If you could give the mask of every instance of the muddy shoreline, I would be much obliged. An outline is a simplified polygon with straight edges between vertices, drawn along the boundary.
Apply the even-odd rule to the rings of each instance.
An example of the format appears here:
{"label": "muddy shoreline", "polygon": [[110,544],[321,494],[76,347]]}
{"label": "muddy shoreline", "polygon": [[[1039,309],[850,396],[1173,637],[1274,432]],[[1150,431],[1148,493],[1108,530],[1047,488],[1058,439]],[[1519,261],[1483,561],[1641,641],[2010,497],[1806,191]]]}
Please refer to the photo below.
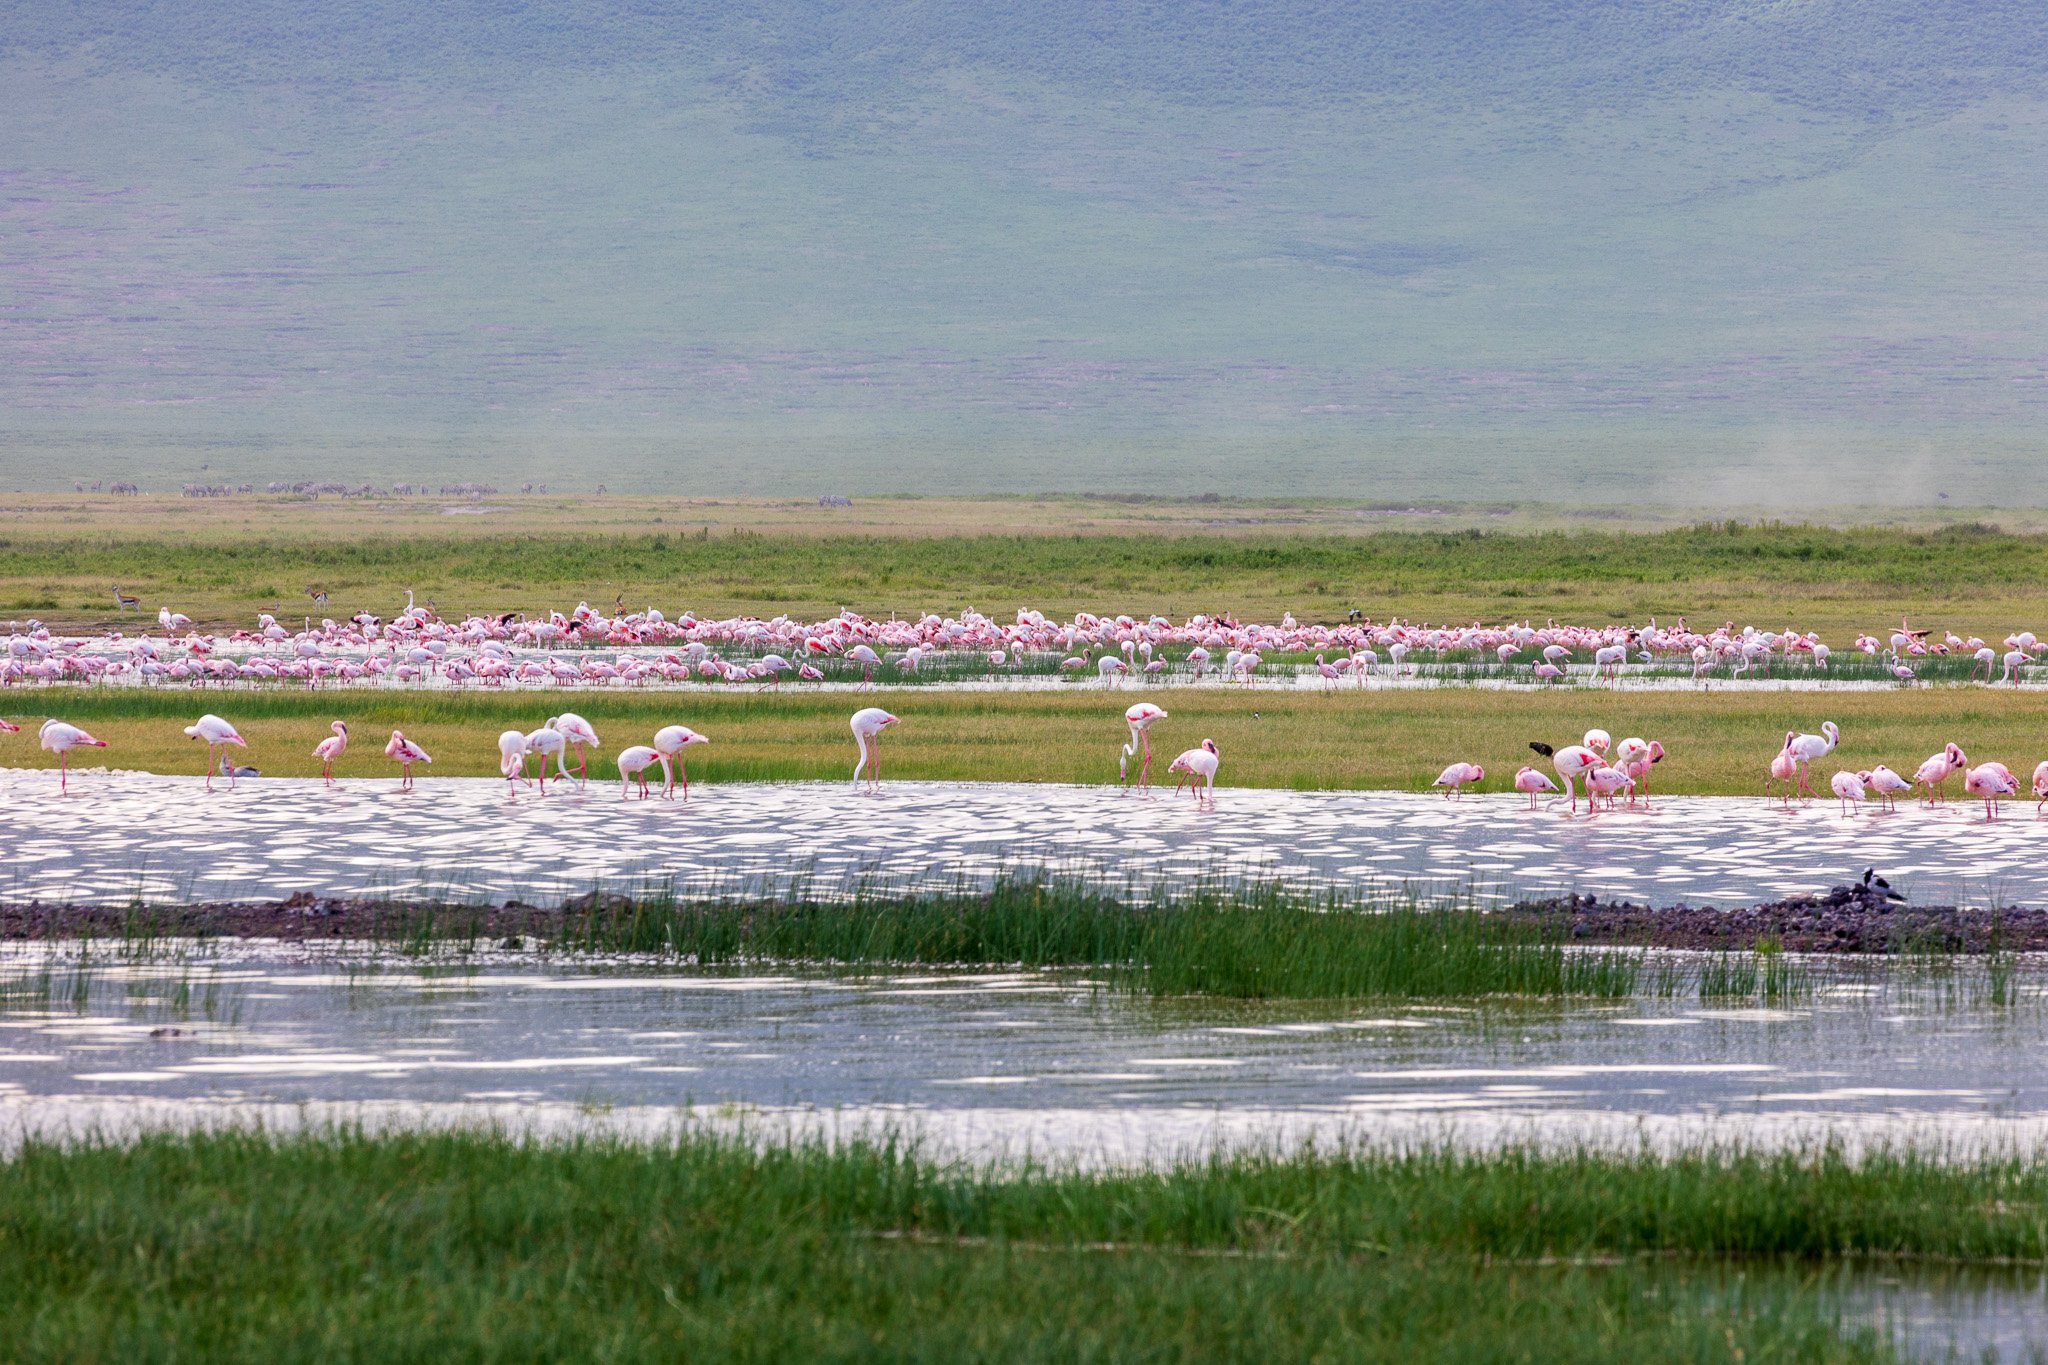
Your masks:
{"label": "muddy shoreline", "polygon": [[[1817,895],[1741,907],[1671,905],[1664,907],[1579,896],[1520,902],[1493,913],[1541,927],[1559,939],[1579,945],[1687,949],[1748,949],[1771,944],[1791,952],[1869,954],[1912,952],[1965,953],[2048,951],[2048,909],[1917,906],[1895,902],[1877,890],[1851,884]],[[579,896],[554,909],[513,902],[499,906],[436,903],[398,904],[380,900],[316,897],[303,893],[283,901],[199,903],[187,906],[149,907],[30,903],[0,905],[0,941],[63,939],[228,938],[297,942],[332,940],[506,943],[559,939],[582,925],[631,908],[623,896]]]}

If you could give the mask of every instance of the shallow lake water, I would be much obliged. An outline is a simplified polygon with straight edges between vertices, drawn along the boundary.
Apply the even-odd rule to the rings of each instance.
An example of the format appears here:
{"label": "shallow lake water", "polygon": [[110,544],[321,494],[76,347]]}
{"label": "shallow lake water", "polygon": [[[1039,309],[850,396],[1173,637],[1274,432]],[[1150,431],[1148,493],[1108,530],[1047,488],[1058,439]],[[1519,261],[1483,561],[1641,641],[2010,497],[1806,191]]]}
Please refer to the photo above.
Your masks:
{"label": "shallow lake water", "polygon": [[2048,864],[2038,856],[2044,829],[2024,802],[1988,825],[1977,802],[1842,817],[1831,799],[1788,811],[1765,799],[1655,796],[1648,808],[1571,816],[1564,808],[1529,810],[1523,797],[1220,789],[1212,809],[1162,791],[1014,783],[885,783],[879,796],[859,796],[840,783],[697,785],[688,803],[621,799],[616,782],[509,797],[502,781],[425,777],[409,792],[392,779],[353,779],[328,788],[313,780],[260,779],[208,793],[197,778],[86,772],[60,800],[51,773],[0,769],[0,823],[11,835],[0,895],[15,901],[110,903],[281,899],[294,894],[554,903],[597,886],[774,887],[798,880],[828,887],[862,875],[892,884],[981,879],[1034,865],[1144,887],[1210,876],[1254,876],[1361,887],[1473,888],[1481,895],[1584,891],[1651,904],[1749,904],[1828,888],[1874,866],[1921,904],[2048,904]]}
{"label": "shallow lake water", "polygon": [[[147,961],[22,945],[0,954],[0,1135],[57,1135],[226,1124],[498,1125],[518,1132],[655,1136],[703,1126],[778,1136],[914,1133],[935,1151],[985,1160],[1033,1156],[1087,1164],[1156,1162],[1210,1150],[1314,1143],[1652,1146],[1917,1143],[1960,1152],[2048,1142],[2048,962],[2022,960],[2000,1006],[1980,965],[1911,969],[1803,960],[1811,990],[1770,1006],[1699,999],[1696,990],[1609,1003],[1322,1004],[1136,999],[1069,972],[705,972],[645,961],[594,962],[510,949],[422,961],[358,946],[170,945]],[[1892,1267],[1851,1272],[1840,1286],[1858,1321],[1883,1322],[1929,1351],[2020,1360],[2048,1340],[2048,1303],[2038,1271],[1970,1274]]]}

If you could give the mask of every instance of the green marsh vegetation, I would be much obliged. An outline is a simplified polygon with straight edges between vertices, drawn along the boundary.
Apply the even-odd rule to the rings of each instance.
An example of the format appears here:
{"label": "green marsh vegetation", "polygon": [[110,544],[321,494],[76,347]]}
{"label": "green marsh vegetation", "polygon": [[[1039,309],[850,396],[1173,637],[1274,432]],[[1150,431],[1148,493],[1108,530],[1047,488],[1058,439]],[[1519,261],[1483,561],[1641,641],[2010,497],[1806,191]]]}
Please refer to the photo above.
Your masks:
{"label": "green marsh vegetation", "polygon": [[1315,1354],[1521,1360],[1536,1339],[1547,1359],[1888,1359],[1891,1348],[1841,1296],[1856,1269],[1913,1263],[2039,1262],[2048,1255],[2048,1165],[2033,1155],[1948,1160],[1905,1152],[1603,1154],[1338,1151],[1223,1155],[1145,1172],[961,1165],[884,1135],[830,1149],[702,1135],[640,1146],[595,1137],[537,1144],[485,1133],[380,1136],[326,1134],[149,1136],[128,1145],[27,1143],[6,1161],[0,1206],[10,1348],[20,1355],[252,1358],[597,1355],[620,1360],[716,1351],[754,1358],[1001,1356],[1008,1358],[1295,1358]]}

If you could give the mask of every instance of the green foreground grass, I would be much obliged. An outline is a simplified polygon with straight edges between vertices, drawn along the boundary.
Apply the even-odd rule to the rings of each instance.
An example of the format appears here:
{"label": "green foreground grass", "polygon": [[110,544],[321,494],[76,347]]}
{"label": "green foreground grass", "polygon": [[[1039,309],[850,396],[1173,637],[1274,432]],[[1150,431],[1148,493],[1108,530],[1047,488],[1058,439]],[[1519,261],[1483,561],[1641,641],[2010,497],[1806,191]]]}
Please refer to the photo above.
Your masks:
{"label": "green foreground grass", "polygon": [[[210,627],[250,626],[260,610],[294,622],[308,613],[393,615],[411,588],[450,618],[473,612],[565,610],[579,600],[680,613],[825,616],[847,607],[875,616],[977,608],[1003,619],[1022,606],[1054,613],[1235,613],[1244,620],[1340,621],[1347,610],[1442,624],[1548,618],[1584,623],[1688,616],[1696,625],[1735,621],[1821,631],[1839,648],[1858,630],[1883,630],[1909,612],[1919,623],[1995,639],[2048,618],[2048,536],[1968,524],[1927,531],[1717,523],[1649,533],[1591,531],[1304,534],[1278,527],[1247,534],[1187,525],[1166,533],[960,534],[940,508],[925,534],[914,519],[880,535],[816,535],[679,525],[550,535],[546,519],[497,536],[417,527],[403,534],[308,519],[305,505],[280,503],[190,531],[82,533],[74,516],[18,516],[0,537],[0,618],[35,616],[71,627],[120,626],[110,584],[140,595],[148,621],[164,605]],[[305,590],[326,589],[330,605],[316,610]]]}
{"label": "green foreground grass", "polygon": [[1171,712],[1153,728],[1155,780],[1174,754],[1211,736],[1221,745],[1223,785],[1282,788],[1423,790],[1452,760],[1482,763],[1488,790],[1506,790],[1519,765],[1538,762],[1528,742],[1571,743],[1592,726],[1661,741],[1669,753],[1652,775],[1652,794],[1758,795],[1786,730],[1816,732],[1824,719],[1840,724],[1843,744],[1814,774],[1820,792],[1832,770],[1886,764],[1906,774],[1952,739],[1976,761],[1998,758],[2024,776],[2048,751],[2048,695],[1973,687],[1835,694],[1744,692],[1476,691],[1285,693],[1216,689],[1148,692],[1091,687],[1055,693],[937,693],[898,688],[868,694],[692,690],[660,693],[237,691],[42,688],[0,693],[0,713],[24,726],[21,734],[0,736],[0,765],[54,768],[56,759],[35,747],[34,728],[50,714],[85,726],[110,746],[73,759],[131,770],[199,774],[204,748],[181,733],[202,711],[217,711],[238,726],[250,745],[236,757],[278,777],[317,777],[312,751],[336,718],[352,725],[354,744],[336,768],[341,777],[396,777],[381,749],[392,728],[401,728],[435,757],[423,777],[497,776],[496,735],[506,728],[531,730],[566,708],[589,718],[605,741],[591,772],[615,785],[611,756],[667,724],[688,723],[713,741],[688,751],[692,783],[850,779],[856,757],[847,719],[858,706],[883,705],[901,718],[884,743],[884,779],[1093,783],[1115,782],[1124,707],[1143,696]]}
{"label": "green foreground grass", "polygon": [[1910,1155],[1767,1155],[1303,1154],[1216,1158],[1153,1173],[967,1169],[886,1139],[836,1148],[755,1146],[703,1135],[656,1147],[589,1139],[542,1145],[479,1133],[373,1137],[333,1134],[154,1136],[126,1146],[28,1144],[0,1168],[0,1337],[10,1358],[251,1359],[1073,1359],[1820,1360],[1889,1358],[1890,1344],[1841,1313],[1844,1268],[1883,1257],[1964,1263],[2048,1258],[2048,1164],[2034,1157],[1943,1163]]}

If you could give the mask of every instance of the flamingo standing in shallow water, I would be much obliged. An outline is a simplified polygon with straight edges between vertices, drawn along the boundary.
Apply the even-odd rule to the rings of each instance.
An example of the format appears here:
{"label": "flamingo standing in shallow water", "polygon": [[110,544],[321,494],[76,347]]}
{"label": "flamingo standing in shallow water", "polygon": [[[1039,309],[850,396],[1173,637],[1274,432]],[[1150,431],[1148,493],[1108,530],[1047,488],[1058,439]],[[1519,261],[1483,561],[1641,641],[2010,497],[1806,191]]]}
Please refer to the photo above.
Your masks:
{"label": "flamingo standing in shallow water", "polygon": [[68,751],[75,747],[106,747],[105,742],[95,738],[79,728],[55,719],[49,719],[40,727],[39,738],[41,748],[60,756],[60,793],[68,791]]}
{"label": "flamingo standing in shallow water", "polygon": [[[526,733],[515,730],[508,730],[500,734],[498,741],[501,773],[507,781],[509,797],[514,793],[514,781],[523,782],[530,781],[525,775],[526,758],[529,752]],[[546,763],[543,758],[542,772],[544,777]]]}
{"label": "flamingo standing in shallow water", "polygon": [[1121,748],[1119,760],[1119,782],[1128,780],[1127,764],[1131,757],[1138,756],[1141,762],[1138,790],[1147,790],[1150,758],[1149,729],[1152,723],[1168,717],[1168,711],[1150,703],[1137,703],[1126,709],[1125,717],[1130,733],[1130,741]]}
{"label": "flamingo standing in shallow water", "polygon": [[[546,765],[551,755],[557,761],[560,778],[565,781],[569,778],[566,766],[566,737],[551,723],[525,735],[526,751],[539,756],[537,780],[541,796],[545,796]],[[525,770],[522,760],[521,773]]]}
{"label": "flamingo standing in shallow water", "polygon": [[563,735],[566,746],[573,749],[578,755],[578,780],[580,786],[587,781],[587,759],[585,748],[595,749],[601,746],[598,735],[588,722],[576,714],[566,712],[550,721],[548,726]]}
{"label": "flamingo standing in shallow water", "polygon": [[418,744],[406,738],[401,731],[394,729],[385,749],[386,756],[400,763],[402,770],[401,790],[409,790],[413,787],[412,766],[416,763],[431,764],[432,759]]}
{"label": "flamingo standing in shallow water", "polygon": [[1837,771],[1830,780],[1831,790],[1841,804],[1841,812],[1845,817],[1851,814],[1849,803],[1853,801],[1859,803],[1866,799],[1868,792],[1863,775],[1857,772]]}
{"label": "flamingo standing in shallow water", "polygon": [[687,802],[689,783],[686,768],[684,751],[689,745],[709,743],[709,738],[685,726],[673,725],[658,730],[653,738],[653,747],[674,762],[674,768],[669,774],[663,793],[665,798],[674,799],[675,779],[680,774],[683,798]]}
{"label": "flamingo standing in shallow water", "polygon": [[1997,816],[1995,803],[1997,799],[2018,795],[2019,785],[2015,777],[2005,765],[1994,761],[1985,763],[1969,770],[1965,777],[1964,789],[1967,794],[1981,798],[1985,803],[1987,821],[1995,820]]}
{"label": "flamingo standing in shallow water", "polygon": [[859,750],[859,758],[853,777],[853,786],[856,791],[860,790],[863,774],[867,774],[870,790],[879,791],[879,742],[881,731],[899,719],[882,708],[870,707],[857,711],[851,719],[850,726]]}
{"label": "flamingo standing in shallow water", "polygon": [[1791,747],[1791,741],[1797,737],[1796,732],[1788,731],[1780,750],[1770,763],[1766,785],[1766,796],[1772,794],[1774,786],[1779,783],[1785,784],[1780,800],[1788,811],[1790,797],[1793,793],[1798,771],[1797,759]]}
{"label": "flamingo standing in shallow water", "polygon": [[1647,777],[1653,766],[1665,757],[1665,750],[1659,741],[1646,741],[1638,737],[1626,737],[1616,747],[1616,764],[1631,778],[1630,799],[1633,805],[1639,797],[1644,807],[1648,807]]}
{"label": "flamingo standing in shallow water", "polygon": [[348,741],[348,728],[344,722],[336,721],[330,725],[331,736],[317,744],[312,755],[322,761],[322,775],[325,785],[333,786],[332,768],[334,763],[346,749]]}
{"label": "flamingo standing in shallow water", "polygon": [[1524,766],[1516,774],[1513,785],[1516,791],[1527,794],[1532,812],[1536,807],[1538,795],[1546,793],[1553,794],[1558,793],[1558,787],[1547,774],[1532,766]]}
{"label": "flamingo standing in shallow water", "polygon": [[652,746],[636,745],[622,750],[616,760],[621,776],[621,798],[626,800],[631,783],[637,778],[642,801],[648,799],[649,794],[646,770],[659,763],[665,774],[664,792],[672,782],[668,756]]}
{"label": "flamingo standing in shallow water", "polygon": [[2037,818],[2039,818],[2044,804],[2048,804],[2048,760],[2044,760],[2035,769],[2032,775],[2032,790],[2037,800]]}
{"label": "flamingo standing in shallow water", "polygon": [[1796,779],[1799,787],[1809,795],[1814,794],[1807,781],[1809,764],[1816,759],[1824,757],[1835,749],[1840,739],[1839,729],[1833,721],[1822,723],[1820,735],[1800,734],[1792,736],[1786,747],[1793,755],[1797,770]]}
{"label": "flamingo standing in shallow water", "polygon": [[1912,790],[1912,784],[1887,766],[1881,764],[1860,775],[1871,790],[1878,795],[1883,804],[1882,809],[1888,813],[1895,811],[1895,799],[1898,794]]}
{"label": "flamingo standing in shallow water", "polygon": [[1914,776],[1914,784],[1924,787],[1923,802],[1927,804],[1937,804],[1945,797],[1945,783],[1954,773],[1965,770],[1968,765],[1967,757],[1959,746],[1950,741],[1943,751],[1931,756],[1920,765]]}
{"label": "flamingo standing in shallow water", "polygon": [[1468,784],[1475,784],[1484,779],[1484,771],[1481,765],[1462,762],[1455,762],[1445,768],[1431,785],[1446,788],[1445,795],[1447,800],[1456,795],[1462,795],[1462,788]]}
{"label": "flamingo standing in shallow water", "polygon": [[[207,744],[206,775],[207,790],[211,791],[211,781],[216,766],[215,755],[218,749],[225,758],[224,749],[230,745],[246,747],[245,741],[230,723],[211,713],[201,716],[195,724],[183,728],[186,736],[205,740]],[[230,773],[229,780],[232,789],[235,780]]]}
{"label": "flamingo standing in shallow water", "polygon": [[1532,741],[1529,746],[1534,752],[1551,759],[1564,788],[1564,792],[1570,800],[1572,813],[1576,812],[1577,792],[1574,780],[1591,770],[1603,766],[1600,756],[1591,749],[1582,745],[1572,745],[1560,750],[1554,750],[1549,744]]}
{"label": "flamingo standing in shallow water", "polygon": [[1188,786],[1197,803],[1214,801],[1213,792],[1215,779],[1220,763],[1220,750],[1213,739],[1205,738],[1198,747],[1184,752],[1175,758],[1169,766],[1168,771],[1182,774],[1176,785],[1176,793],[1184,785]]}

